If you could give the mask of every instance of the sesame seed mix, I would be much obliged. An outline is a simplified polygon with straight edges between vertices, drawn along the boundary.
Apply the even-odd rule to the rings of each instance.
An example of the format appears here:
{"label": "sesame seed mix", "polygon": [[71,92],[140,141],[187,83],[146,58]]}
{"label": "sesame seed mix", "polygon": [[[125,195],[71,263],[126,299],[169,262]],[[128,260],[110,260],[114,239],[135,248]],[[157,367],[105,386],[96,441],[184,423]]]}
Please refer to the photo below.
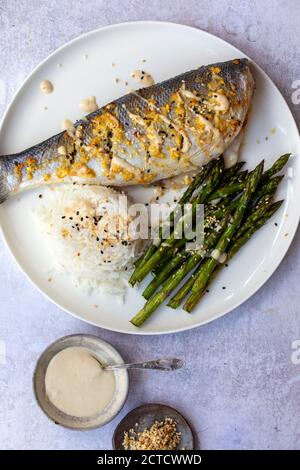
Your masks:
{"label": "sesame seed mix", "polygon": [[125,450],[173,450],[177,449],[181,441],[181,433],[177,431],[177,422],[172,418],[167,418],[163,421],[155,421],[151,427],[141,432],[136,432],[133,428],[124,433],[123,446]]}

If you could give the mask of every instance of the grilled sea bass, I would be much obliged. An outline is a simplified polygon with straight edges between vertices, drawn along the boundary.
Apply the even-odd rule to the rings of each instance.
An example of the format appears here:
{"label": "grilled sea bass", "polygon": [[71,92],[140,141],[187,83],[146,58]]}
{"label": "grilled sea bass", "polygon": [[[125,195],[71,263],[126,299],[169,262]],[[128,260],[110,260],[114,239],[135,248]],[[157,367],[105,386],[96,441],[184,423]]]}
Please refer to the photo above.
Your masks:
{"label": "grilled sea bass", "polygon": [[240,131],[244,123],[254,90],[254,81],[247,59],[236,59],[231,61],[202,67],[157,84],[126,95],[96,111],[76,123],[73,128],[60,133],[37,145],[18,154],[0,157],[0,203],[12,195],[25,189],[50,183],[67,182],[87,183],[116,186],[147,184],[183,173],[197,168],[223,153]]}

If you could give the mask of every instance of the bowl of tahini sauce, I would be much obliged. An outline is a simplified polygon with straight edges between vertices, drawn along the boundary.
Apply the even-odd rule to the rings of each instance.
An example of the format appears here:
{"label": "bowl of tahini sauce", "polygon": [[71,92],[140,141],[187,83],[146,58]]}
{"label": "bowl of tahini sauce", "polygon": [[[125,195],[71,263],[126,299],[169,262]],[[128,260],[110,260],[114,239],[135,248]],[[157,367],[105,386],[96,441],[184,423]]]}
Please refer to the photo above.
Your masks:
{"label": "bowl of tahini sauce", "polygon": [[124,362],[118,351],[108,343],[95,336],[82,334],[63,337],[50,345],[42,354],[37,363],[33,379],[34,392],[39,405],[46,415],[56,423],[68,428],[84,430],[100,427],[112,420],[118,413],[126,401],[128,390],[128,373],[126,369],[117,369],[113,371],[107,371],[102,367],[108,364],[115,364]]}

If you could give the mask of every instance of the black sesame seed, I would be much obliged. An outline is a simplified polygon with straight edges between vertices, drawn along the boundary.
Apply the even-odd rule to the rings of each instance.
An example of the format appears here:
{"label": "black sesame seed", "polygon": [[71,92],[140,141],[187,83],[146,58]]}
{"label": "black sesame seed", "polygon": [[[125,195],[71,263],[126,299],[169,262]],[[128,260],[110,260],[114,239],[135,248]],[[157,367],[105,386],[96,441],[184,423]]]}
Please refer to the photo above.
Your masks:
{"label": "black sesame seed", "polygon": [[79,215],[79,211],[77,211],[76,213],[77,217]]}
{"label": "black sesame seed", "polygon": [[97,235],[96,240],[98,243],[99,241],[99,237]]}
{"label": "black sesame seed", "polygon": [[145,203],[146,208],[148,205],[149,207],[149,203]]}
{"label": "black sesame seed", "polygon": [[69,220],[73,220],[73,217],[69,217]]}
{"label": "black sesame seed", "polygon": [[60,217],[63,219],[64,219],[67,217],[65,216]]}
{"label": "black sesame seed", "polygon": [[42,198],[42,194],[38,194],[40,195],[37,197]]}
{"label": "black sesame seed", "polygon": [[223,286],[222,289],[225,290],[226,288],[226,286]]}
{"label": "black sesame seed", "polygon": [[276,221],[274,224],[277,228],[278,224]]}
{"label": "black sesame seed", "polygon": [[225,267],[228,267],[228,264],[226,262]]}

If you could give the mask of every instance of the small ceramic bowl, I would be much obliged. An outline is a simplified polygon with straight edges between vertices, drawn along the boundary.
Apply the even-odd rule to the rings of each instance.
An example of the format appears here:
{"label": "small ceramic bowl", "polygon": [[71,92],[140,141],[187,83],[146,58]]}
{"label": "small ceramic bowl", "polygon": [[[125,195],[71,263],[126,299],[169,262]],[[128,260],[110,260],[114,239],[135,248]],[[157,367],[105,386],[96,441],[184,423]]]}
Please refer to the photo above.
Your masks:
{"label": "small ceramic bowl", "polygon": [[124,450],[123,443],[124,433],[129,431],[130,429],[134,429],[135,433],[143,432],[146,428],[150,428],[154,423],[156,421],[162,422],[167,418],[173,418],[177,425],[177,429],[181,434],[181,441],[178,447],[178,450],[194,450],[195,446],[195,442],[193,433],[191,427],[187,421],[178,411],[171,407],[161,404],[146,404],[131,411],[123,418],[116,428],[112,440],[112,445],[114,450]]}
{"label": "small ceramic bowl", "polygon": [[52,358],[63,349],[71,347],[84,347],[103,364],[114,364],[124,362],[122,358],[116,349],[108,343],[93,335],[78,334],[64,337],[59,339],[53,343],[43,352],[38,361],[35,370],[33,378],[33,386],[36,399],[43,412],[55,423],[67,428],[81,430],[87,430],[103,426],[114,418],[119,412],[123,406],[127,398],[129,382],[128,373],[126,369],[119,369],[114,371],[116,384],[114,397],[104,410],[93,416],[85,418],[80,418],[69,415],[61,411],[52,404],[47,396],[45,386],[45,377],[47,368]]}

